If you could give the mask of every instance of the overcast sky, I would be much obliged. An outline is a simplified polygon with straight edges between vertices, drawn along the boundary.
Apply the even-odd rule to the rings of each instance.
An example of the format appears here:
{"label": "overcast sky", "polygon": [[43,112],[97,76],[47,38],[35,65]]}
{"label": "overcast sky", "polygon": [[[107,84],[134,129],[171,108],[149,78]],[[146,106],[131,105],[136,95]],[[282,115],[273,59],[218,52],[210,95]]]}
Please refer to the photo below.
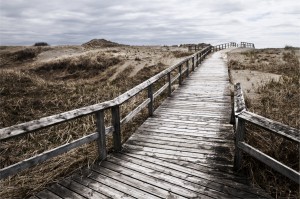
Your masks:
{"label": "overcast sky", "polygon": [[103,38],[125,44],[150,45],[156,45],[188,43],[199,43],[204,42],[214,44],[232,41],[238,42],[242,41],[253,42],[258,48],[269,47],[284,47],[285,45],[300,46],[300,0],[294,0],[177,0],[71,0],[0,0],[0,45],[31,45],[39,41],[47,42],[52,45],[73,44],[81,44],[95,38]]}

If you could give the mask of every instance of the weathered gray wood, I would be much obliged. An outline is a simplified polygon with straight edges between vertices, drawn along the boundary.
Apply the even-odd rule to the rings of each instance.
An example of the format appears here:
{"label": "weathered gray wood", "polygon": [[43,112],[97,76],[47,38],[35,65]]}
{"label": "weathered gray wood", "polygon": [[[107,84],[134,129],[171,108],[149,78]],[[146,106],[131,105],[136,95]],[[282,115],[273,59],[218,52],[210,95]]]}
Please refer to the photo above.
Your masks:
{"label": "weathered gray wood", "polygon": [[275,121],[256,114],[246,111],[236,116],[239,118],[256,125],[262,128],[272,132],[289,140],[294,141],[300,143],[300,132],[299,130]]}
{"label": "weathered gray wood", "polygon": [[154,103],[153,90],[153,86],[152,84],[148,86],[148,97],[150,100],[149,104],[148,105],[148,112],[149,116],[153,116],[154,107]]}
{"label": "weathered gray wood", "polygon": [[69,179],[68,180],[64,179],[65,180],[60,180],[59,183],[61,185],[76,193],[77,193],[86,198],[91,199],[106,199],[110,198],[92,189],[77,182]]}
{"label": "weathered gray wood", "polygon": [[269,166],[283,175],[289,178],[295,182],[299,184],[300,184],[300,173],[292,169],[278,161],[271,157],[265,154],[253,147],[244,142],[239,142],[238,145],[238,147],[244,151],[260,161]]}
{"label": "weathered gray wood", "polygon": [[182,85],[182,65],[180,65],[178,66],[179,76],[179,85]]}
{"label": "weathered gray wood", "polygon": [[192,57],[192,71],[195,71],[195,57]]}
{"label": "weathered gray wood", "polygon": [[75,192],[74,192],[63,186],[58,184],[55,184],[51,186],[52,187],[46,188],[49,190],[62,198],[75,199],[84,199],[86,198],[82,196]]}
{"label": "weathered gray wood", "polygon": [[[85,177],[81,177],[77,175],[76,176],[72,176],[72,180],[73,180],[81,184],[107,196],[111,198],[118,198],[127,199],[131,199],[135,198],[131,196],[120,191],[123,189],[119,187],[117,183],[110,183],[109,185],[111,185],[113,184],[113,188],[110,187],[93,179]],[[130,190],[127,190],[127,194],[129,191]]]}
{"label": "weathered gray wood", "polygon": [[[164,167],[158,165],[150,164],[145,161],[139,161],[135,159],[128,159],[131,160],[127,162],[128,158],[121,158],[124,156],[118,156],[118,158],[114,157],[110,158],[108,161],[112,163],[129,169],[135,171],[142,173],[173,184],[173,188],[176,188],[176,186],[183,187],[191,192],[199,193],[210,197],[220,198],[218,197],[227,198],[233,198],[219,191],[217,186],[211,186],[205,183],[201,183],[201,179],[194,177],[190,174],[186,174]],[[223,191],[227,188],[222,187]],[[187,195],[184,197],[188,197]]]}
{"label": "weathered gray wood", "polygon": [[104,111],[99,111],[95,113],[96,117],[96,124],[98,136],[97,142],[98,148],[99,160],[101,161],[105,159],[106,159],[107,154],[106,147],[106,134],[105,130],[104,115]]}
{"label": "weathered gray wood", "polygon": [[[209,196],[219,198],[226,198],[239,197],[243,196],[243,198],[254,198],[261,195],[256,192],[252,190],[246,185],[237,182],[233,185],[229,180],[219,177],[213,173],[210,175],[206,173],[200,172],[195,171],[195,169],[188,169],[177,164],[168,163],[168,162],[148,157],[142,156],[127,156],[127,154],[121,155],[117,154],[108,161],[112,162],[137,171],[141,171],[149,169],[153,169],[150,173],[155,173],[158,178],[161,177],[168,180],[167,176],[175,177],[175,184],[180,178],[179,182],[183,181],[184,187],[188,188],[197,192],[205,193]],[[174,180],[171,181],[174,182]]]}
{"label": "weathered gray wood", "polygon": [[236,83],[238,84],[235,84],[235,114],[239,114],[241,112],[246,110],[246,106],[245,103],[242,89],[240,83]]}
{"label": "weathered gray wood", "polygon": [[128,122],[133,118],[144,108],[150,103],[150,99],[148,98],[137,107],[132,111],[125,117],[120,121],[122,125],[123,124],[124,124]]}
{"label": "weathered gray wood", "polygon": [[[144,182],[151,185],[155,186],[159,183],[160,185],[160,189],[164,189],[164,190],[183,197],[191,198],[200,197],[197,193],[182,186],[177,186],[179,185],[175,184],[177,182],[170,182],[170,180],[167,181],[160,178],[154,178],[155,174],[154,172],[150,175],[144,174],[147,172],[145,167],[145,171],[142,173],[127,168],[123,166],[120,166],[116,164],[109,162],[104,162],[100,165],[103,167],[111,169],[124,175],[126,175]],[[200,195],[204,198],[210,198],[203,195]],[[175,180],[174,178],[171,179]]]}
{"label": "weathered gray wood", "polygon": [[168,96],[171,97],[172,89],[171,75],[171,73],[168,73]]}
{"label": "weathered gray wood", "polygon": [[239,142],[243,142],[244,141],[245,133],[245,121],[241,119],[239,119],[237,125],[236,135],[235,140],[235,145],[236,145],[235,149],[234,162],[234,166],[235,170],[239,170],[241,168],[242,162],[243,157],[242,150],[239,149],[238,144]]}
{"label": "weathered gray wood", "polygon": [[77,109],[59,114],[50,116],[24,123],[0,129],[0,140],[4,140],[13,137],[24,134],[29,132],[47,127],[71,120],[83,116],[96,112],[100,110],[103,110],[110,106],[114,104],[113,100],[102,103],[90,106]]}
{"label": "weathered gray wood", "polygon": [[120,106],[118,105],[111,108],[112,116],[112,124],[114,128],[113,136],[114,150],[117,151],[121,151],[122,147],[121,140],[121,131],[120,114]]}
{"label": "weathered gray wood", "polygon": [[189,60],[187,60],[186,63],[186,69],[187,73],[186,71],[186,77],[190,76],[189,75]]}
{"label": "weathered gray wood", "polygon": [[88,135],[76,140],[69,143],[67,143],[58,147],[42,153],[33,157],[29,158],[17,163],[4,168],[0,169],[0,179],[2,179],[8,177],[8,176],[16,174],[21,171],[26,169],[52,158],[69,151],[82,145],[98,139],[98,133],[95,133]]}
{"label": "weathered gray wood", "polygon": [[53,199],[51,198],[56,199],[60,199],[62,198],[57,195],[47,190],[44,190],[36,194],[37,197],[41,199],[51,199],[49,198]]}
{"label": "weathered gray wood", "polygon": [[[158,187],[148,183],[146,178],[136,178],[125,174],[120,172],[121,166],[120,169],[115,169],[115,167],[111,167],[106,164],[104,168],[102,164],[102,166],[100,167],[94,167],[93,170],[98,173],[102,175],[112,179],[112,180],[116,180],[122,183],[122,184],[129,185],[126,191],[127,192],[131,191],[133,196],[139,198],[166,198],[171,195],[172,196],[173,194],[173,197],[177,198],[176,195]],[[98,178],[97,178],[97,180],[103,180]],[[180,198],[184,198],[182,197],[177,197]],[[94,178],[93,175],[92,178]]]}

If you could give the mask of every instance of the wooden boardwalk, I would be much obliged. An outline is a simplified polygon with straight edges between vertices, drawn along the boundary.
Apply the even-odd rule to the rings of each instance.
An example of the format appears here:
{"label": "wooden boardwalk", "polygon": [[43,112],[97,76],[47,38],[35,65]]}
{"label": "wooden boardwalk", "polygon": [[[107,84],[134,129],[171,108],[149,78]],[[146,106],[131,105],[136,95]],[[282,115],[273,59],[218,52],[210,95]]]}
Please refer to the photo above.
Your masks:
{"label": "wooden boardwalk", "polygon": [[209,56],[185,82],[181,87],[172,93],[172,97],[168,98],[155,112],[153,117],[148,118],[144,123],[123,146],[122,152],[111,155],[99,165],[95,165],[82,175],[75,175],[44,190],[31,198],[143,198],[147,199],[156,198],[271,198],[262,191],[249,185],[247,179],[238,175],[233,172],[233,160],[234,140],[233,127],[229,123],[231,111],[231,102],[227,66],[221,58],[222,50]]}

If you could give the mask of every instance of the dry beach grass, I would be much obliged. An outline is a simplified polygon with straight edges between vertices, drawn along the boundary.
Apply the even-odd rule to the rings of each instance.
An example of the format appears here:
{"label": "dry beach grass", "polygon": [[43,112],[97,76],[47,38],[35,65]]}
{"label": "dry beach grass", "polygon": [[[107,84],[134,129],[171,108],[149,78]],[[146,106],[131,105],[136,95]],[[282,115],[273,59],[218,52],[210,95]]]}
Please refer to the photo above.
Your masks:
{"label": "dry beach grass", "polygon": [[[300,128],[300,122],[299,118],[300,114],[300,93],[299,89],[300,71],[299,65],[300,55],[299,48],[286,47],[285,49],[265,49],[251,50],[244,52],[236,52],[228,55],[229,60],[228,64],[232,74],[237,70],[246,70],[273,73],[281,76],[278,80],[272,79],[259,85],[251,85],[256,87],[255,91],[256,95],[247,95],[247,90],[243,90],[246,97],[246,105],[250,111],[298,129]],[[262,130],[251,125],[247,125],[246,141],[265,153],[294,169],[299,172],[299,144],[288,141],[272,133]],[[266,190],[275,198],[299,198],[299,185],[254,159],[247,156],[243,164],[244,170],[251,177],[253,182]],[[234,76],[233,81],[238,82],[238,78]],[[249,77],[250,86],[252,80]]]}
{"label": "dry beach grass", "polygon": [[[0,127],[5,127],[74,109],[110,100],[168,67],[170,63],[190,54],[185,52],[175,57],[171,51],[161,47],[138,47],[122,46],[106,48],[97,43],[96,47],[90,43],[83,49],[77,46],[57,47],[2,47],[0,52],[2,65],[0,72],[0,83],[1,87],[0,94],[0,105],[2,109],[0,116],[1,120]],[[78,148],[18,174],[7,179],[0,181],[1,188],[0,193],[0,198],[22,198],[27,197],[40,190],[45,186],[56,181],[61,177],[69,174],[85,166],[93,164],[97,159],[97,145],[93,143]],[[92,115],[70,121],[69,122],[48,128],[20,137],[2,141],[0,147],[0,160],[2,168],[74,140],[88,134],[95,132],[95,119]],[[122,141],[126,140],[144,120],[147,116],[147,110],[143,110],[130,124],[125,124],[122,128]],[[146,92],[142,92],[121,106],[121,112],[122,118],[147,97]],[[109,110],[105,113],[106,126],[110,126],[111,114]],[[134,63],[138,61],[143,67],[138,70],[131,64],[125,66],[126,62]],[[165,83],[166,79],[161,79],[154,87],[155,91],[160,86]],[[59,54],[54,51],[63,52],[65,50],[73,53],[55,57]],[[108,150],[111,150],[112,138],[108,136],[107,140]],[[20,59],[19,53],[23,56],[24,52],[35,52]],[[154,106],[158,106],[162,99],[158,98]],[[152,56],[156,56],[157,60],[148,60]],[[188,50],[176,48],[175,51],[183,51]],[[139,60],[134,59],[139,56]]]}

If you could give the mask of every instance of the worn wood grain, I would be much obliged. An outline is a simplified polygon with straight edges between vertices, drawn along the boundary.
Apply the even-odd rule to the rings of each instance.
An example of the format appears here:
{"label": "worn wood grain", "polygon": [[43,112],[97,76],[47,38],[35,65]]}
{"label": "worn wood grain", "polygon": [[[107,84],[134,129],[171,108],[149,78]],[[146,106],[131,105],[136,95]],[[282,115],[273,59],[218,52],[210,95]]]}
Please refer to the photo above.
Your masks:
{"label": "worn wood grain", "polygon": [[299,130],[275,121],[247,111],[240,114],[237,117],[251,123],[256,125],[262,128],[272,132],[289,140],[294,141],[300,143],[300,132]]}

